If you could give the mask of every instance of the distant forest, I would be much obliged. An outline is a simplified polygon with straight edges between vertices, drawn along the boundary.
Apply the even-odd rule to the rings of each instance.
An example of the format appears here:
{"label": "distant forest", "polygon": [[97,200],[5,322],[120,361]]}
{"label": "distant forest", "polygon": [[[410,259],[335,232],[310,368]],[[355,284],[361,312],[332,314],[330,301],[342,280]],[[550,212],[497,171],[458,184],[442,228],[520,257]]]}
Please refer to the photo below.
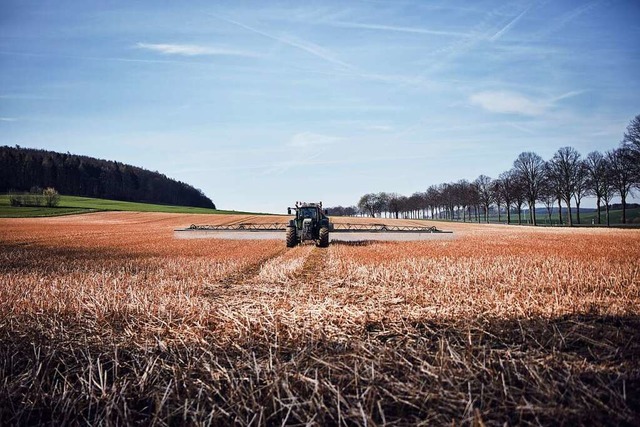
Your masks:
{"label": "distant forest", "polygon": [[0,149],[0,192],[27,191],[34,187],[54,187],[60,194],[138,202],[211,208],[215,209],[215,205],[202,191],[182,182],[170,178],[158,172],[153,172],[136,166],[79,155],[27,148],[3,146]]}

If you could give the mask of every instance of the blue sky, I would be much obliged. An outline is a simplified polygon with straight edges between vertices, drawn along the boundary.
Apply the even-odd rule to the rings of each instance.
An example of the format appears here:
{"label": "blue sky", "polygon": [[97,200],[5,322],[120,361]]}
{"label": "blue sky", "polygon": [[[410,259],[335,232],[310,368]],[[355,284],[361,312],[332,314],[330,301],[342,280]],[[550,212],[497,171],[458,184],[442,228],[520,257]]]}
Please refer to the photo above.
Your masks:
{"label": "blue sky", "polygon": [[640,1],[490,1],[152,2],[5,1],[0,2],[0,144],[49,149],[120,161],[159,171],[203,190],[220,208],[280,212],[297,200],[323,200],[327,206],[355,204],[363,193],[385,191],[409,194],[435,184],[486,175],[493,177],[510,168],[520,151],[535,151],[547,160],[561,146],[571,145],[585,155],[590,151],[616,148],[629,121],[640,112]]}

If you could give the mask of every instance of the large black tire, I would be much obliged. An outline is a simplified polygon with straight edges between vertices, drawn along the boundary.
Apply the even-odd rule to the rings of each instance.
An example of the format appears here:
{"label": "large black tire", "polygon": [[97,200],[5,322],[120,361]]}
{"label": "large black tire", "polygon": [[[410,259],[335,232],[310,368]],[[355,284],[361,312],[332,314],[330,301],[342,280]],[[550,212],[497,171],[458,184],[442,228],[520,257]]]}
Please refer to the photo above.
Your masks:
{"label": "large black tire", "polygon": [[328,247],[329,243],[329,229],[326,227],[322,227],[319,232],[319,237],[318,246],[321,247]]}
{"label": "large black tire", "polygon": [[286,246],[289,248],[295,247],[297,243],[297,240],[296,231],[295,227],[288,226],[286,230]]}

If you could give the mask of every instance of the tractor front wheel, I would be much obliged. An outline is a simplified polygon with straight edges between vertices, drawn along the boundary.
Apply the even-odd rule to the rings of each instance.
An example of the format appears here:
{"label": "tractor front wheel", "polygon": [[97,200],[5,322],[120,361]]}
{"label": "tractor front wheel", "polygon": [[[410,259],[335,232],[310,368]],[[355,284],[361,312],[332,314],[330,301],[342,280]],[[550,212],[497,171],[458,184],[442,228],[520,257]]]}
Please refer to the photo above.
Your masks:
{"label": "tractor front wheel", "polygon": [[318,246],[321,247],[328,247],[329,243],[329,229],[326,227],[322,227],[319,232],[319,237]]}
{"label": "tractor front wheel", "polygon": [[286,247],[291,248],[296,246],[297,242],[296,230],[295,227],[288,226],[286,230]]}

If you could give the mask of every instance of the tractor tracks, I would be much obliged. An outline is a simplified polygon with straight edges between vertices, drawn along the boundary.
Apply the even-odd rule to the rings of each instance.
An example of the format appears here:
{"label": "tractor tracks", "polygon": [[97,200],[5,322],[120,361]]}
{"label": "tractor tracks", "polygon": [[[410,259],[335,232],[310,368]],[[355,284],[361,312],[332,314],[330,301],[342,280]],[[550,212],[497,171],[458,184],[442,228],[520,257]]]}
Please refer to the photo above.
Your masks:
{"label": "tractor tracks", "polygon": [[328,248],[313,247],[313,248],[305,260],[299,272],[295,276],[296,281],[306,283],[315,281],[321,279],[324,275],[328,257]]}
{"label": "tractor tracks", "polygon": [[302,245],[291,249],[283,248],[278,251],[247,265],[221,278],[217,281],[207,286],[204,292],[204,297],[216,299],[236,298],[240,295],[255,299],[265,294],[271,294],[285,292],[289,288],[297,288],[321,282],[326,276],[326,267],[329,255],[329,249],[308,245]]}
{"label": "tractor tracks", "polygon": [[206,297],[214,298],[218,298],[231,295],[237,293],[237,287],[241,287],[253,281],[253,280],[259,273],[263,265],[269,261],[277,258],[286,252],[286,248],[283,247],[279,250],[254,262],[249,263],[243,267],[219,279],[215,284],[209,285],[207,290],[204,293]]}

